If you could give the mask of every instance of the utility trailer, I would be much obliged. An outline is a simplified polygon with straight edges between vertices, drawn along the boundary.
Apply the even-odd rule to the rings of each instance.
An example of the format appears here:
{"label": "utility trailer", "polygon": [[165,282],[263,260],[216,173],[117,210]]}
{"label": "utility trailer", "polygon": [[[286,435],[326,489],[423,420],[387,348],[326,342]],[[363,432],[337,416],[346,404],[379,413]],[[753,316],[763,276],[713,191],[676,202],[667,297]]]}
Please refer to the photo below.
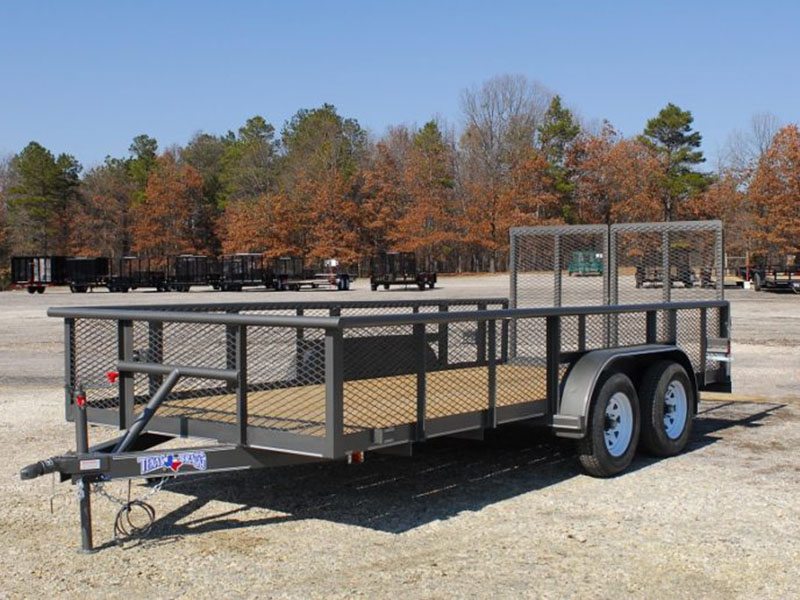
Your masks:
{"label": "utility trailer", "polygon": [[186,255],[171,256],[167,258],[167,268],[166,285],[169,290],[181,292],[188,292],[192,286],[208,286],[219,287],[220,276],[218,263],[215,258],[201,255]]}
{"label": "utility trailer", "polygon": [[26,289],[30,294],[37,293],[44,293],[46,287],[53,285],[62,285],[66,283],[66,256],[14,256],[11,260],[11,272],[12,282],[16,287]]}
{"label": "utility trailer", "polygon": [[[613,476],[627,469],[638,447],[656,456],[673,456],[687,446],[701,391],[730,392],[730,310],[718,275],[716,290],[663,287],[661,303],[634,287],[627,258],[642,236],[660,240],[664,273],[670,273],[672,238],[688,237],[714,254],[714,265],[722,265],[722,226],[719,222],[520,228],[511,231],[511,297],[429,301],[256,303],[50,309],[47,314],[65,319],[65,414],[75,425],[77,451],[51,457],[21,469],[23,480],[54,472],[78,486],[83,550],[92,550],[91,495],[108,480],[142,478],[160,480],[203,473],[321,461],[361,462],[371,451],[411,456],[415,445],[440,436],[482,437],[483,431],[521,420],[547,427],[557,436],[575,439],[579,462],[593,476]],[[570,249],[585,248],[587,239],[605,251],[603,280],[563,277]],[[155,511],[142,500],[123,501],[116,523],[130,523],[130,512],[139,506],[152,523]],[[90,446],[88,423],[119,429],[118,438]],[[550,280],[553,306],[529,306]],[[199,445],[163,448],[162,444],[183,437],[199,438]]]}
{"label": "utility trailer", "polygon": [[[252,303],[139,307],[51,308],[48,315],[65,319],[65,410],[67,420],[75,421],[77,452],[55,456],[22,468],[23,480],[54,472],[78,485],[83,549],[92,550],[91,491],[106,481],[118,479],[179,477],[202,473],[335,460],[360,462],[369,451],[410,455],[414,445],[439,436],[475,434],[520,420],[548,426],[556,435],[576,439],[581,464],[592,475],[609,476],[625,471],[639,445],[659,457],[677,454],[685,448],[701,390],[729,391],[729,304],[719,300],[650,304],[509,309],[506,299],[487,299],[390,302]],[[88,423],[120,429],[120,436],[108,442],[89,446]],[[184,436],[214,441],[193,447],[161,449],[162,444]]]}
{"label": "utility trailer", "polygon": [[794,264],[779,265],[748,267],[745,275],[749,272],[750,280],[755,291],[792,291],[800,295],[800,265]]}
{"label": "utility trailer", "polygon": [[116,269],[109,282],[109,291],[116,292],[125,292],[142,288],[152,288],[159,292],[168,290],[165,259],[153,259],[149,257],[125,256],[120,258],[116,264]]}
{"label": "utility trailer", "polygon": [[315,289],[324,287],[344,291],[349,290],[351,283],[351,275],[340,268],[339,262],[335,259],[328,259],[323,262],[322,271],[306,268],[304,260],[300,257],[281,257],[273,260],[273,286],[276,291],[298,291],[304,287]]}
{"label": "utility trailer", "polygon": [[604,267],[603,260],[603,254],[592,251],[582,250],[573,252],[567,270],[569,276],[592,276],[602,276]]}
{"label": "utility trailer", "polygon": [[427,288],[434,289],[437,279],[436,272],[418,270],[415,252],[382,252],[371,256],[369,268],[370,276],[370,284],[372,291],[376,291],[380,285],[387,290],[394,285],[416,285],[421,292]]}
{"label": "utility trailer", "polygon": [[238,253],[222,256],[220,263],[220,276],[218,284],[213,287],[225,291],[241,291],[245,287],[256,287],[263,286],[271,289],[273,282],[273,275],[261,253]]}
{"label": "utility trailer", "polygon": [[107,257],[67,257],[65,263],[66,280],[72,293],[84,293],[98,287],[109,287],[110,279],[110,275],[109,268],[110,262]]}

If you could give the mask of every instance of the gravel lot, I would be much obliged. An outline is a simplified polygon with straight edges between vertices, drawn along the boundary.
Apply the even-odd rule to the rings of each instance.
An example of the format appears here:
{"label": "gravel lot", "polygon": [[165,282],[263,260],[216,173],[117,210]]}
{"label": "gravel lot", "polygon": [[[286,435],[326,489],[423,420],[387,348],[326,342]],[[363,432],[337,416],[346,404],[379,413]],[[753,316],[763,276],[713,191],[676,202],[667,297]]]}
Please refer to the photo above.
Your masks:
{"label": "gravel lot", "polygon": [[[113,505],[99,497],[94,502],[95,541],[105,549],[90,556],[76,552],[79,534],[76,501],[71,486],[58,485],[50,513],[51,479],[22,482],[18,476],[20,466],[75,446],[73,428],[63,421],[61,321],[44,316],[47,306],[255,300],[342,298],[335,292],[276,293],[272,292],[162,294],[148,293],[75,295],[52,289],[42,296],[18,292],[0,293],[0,485],[0,597],[185,597],[487,597],[745,597],[800,598],[800,296],[732,291],[735,396],[715,396],[703,403],[687,453],[663,462],[640,456],[627,474],[607,481],[581,475],[570,444],[524,426],[509,429],[483,443],[440,439],[426,445],[411,459],[369,455],[364,465],[327,464],[181,480],[151,499],[159,514],[155,535],[138,546],[117,547],[112,543]],[[500,276],[442,278],[440,287],[425,296],[464,297],[507,295],[507,278]],[[347,299],[420,298],[416,291],[369,292],[362,279]],[[126,486],[116,482],[109,490],[123,495]],[[148,493],[146,487],[134,484],[134,495]]]}

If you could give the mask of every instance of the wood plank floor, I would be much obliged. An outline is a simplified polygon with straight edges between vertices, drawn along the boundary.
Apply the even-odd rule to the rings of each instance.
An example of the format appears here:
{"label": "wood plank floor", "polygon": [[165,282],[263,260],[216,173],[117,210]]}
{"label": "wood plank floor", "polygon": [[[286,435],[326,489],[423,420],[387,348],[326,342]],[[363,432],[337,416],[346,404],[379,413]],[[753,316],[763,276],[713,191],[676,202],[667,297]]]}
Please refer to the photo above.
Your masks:
{"label": "wood plank floor", "polygon": [[[416,422],[417,375],[400,375],[391,377],[350,381],[344,382],[344,411],[345,433],[367,429],[388,427]],[[248,392],[249,425],[282,430],[305,435],[325,435],[325,385],[312,385]],[[426,418],[434,418],[485,410],[488,406],[488,367],[473,367],[469,368],[427,372],[426,378]],[[536,365],[497,365],[497,406],[506,406],[544,399],[546,387],[544,367]],[[159,409],[157,415],[167,417],[183,417],[227,423],[236,423],[236,405],[235,394],[229,394],[168,400]]]}

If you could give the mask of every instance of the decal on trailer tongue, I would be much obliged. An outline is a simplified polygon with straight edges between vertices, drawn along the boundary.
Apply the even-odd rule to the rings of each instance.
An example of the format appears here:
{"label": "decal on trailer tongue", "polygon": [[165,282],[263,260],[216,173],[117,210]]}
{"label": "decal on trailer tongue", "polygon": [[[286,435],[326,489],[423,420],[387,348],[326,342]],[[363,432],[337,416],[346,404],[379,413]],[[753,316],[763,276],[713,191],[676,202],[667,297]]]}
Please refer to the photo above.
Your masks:
{"label": "decal on trailer tongue", "polygon": [[189,466],[198,471],[205,471],[207,468],[207,457],[205,452],[179,452],[181,453],[153,455],[136,458],[140,468],[140,474],[143,475],[162,470],[170,471],[174,473],[179,471],[183,467]]}

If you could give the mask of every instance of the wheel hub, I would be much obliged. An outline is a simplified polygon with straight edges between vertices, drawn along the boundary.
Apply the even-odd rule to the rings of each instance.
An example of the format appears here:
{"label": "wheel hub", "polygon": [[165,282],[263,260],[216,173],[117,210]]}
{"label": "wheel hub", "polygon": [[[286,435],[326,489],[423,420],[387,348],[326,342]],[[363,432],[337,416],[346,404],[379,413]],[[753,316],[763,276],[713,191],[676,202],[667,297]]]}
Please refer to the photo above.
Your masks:
{"label": "wheel hub", "polygon": [[680,381],[674,380],[668,384],[664,397],[664,401],[663,420],[664,430],[668,438],[673,439],[677,439],[683,433],[688,415],[688,403],[686,389]]}
{"label": "wheel hub", "polygon": [[604,439],[607,450],[611,456],[616,457],[622,456],[628,450],[633,432],[633,411],[630,399],[622,392],[616,392],[609,400],[606,406],[604,424]]}

